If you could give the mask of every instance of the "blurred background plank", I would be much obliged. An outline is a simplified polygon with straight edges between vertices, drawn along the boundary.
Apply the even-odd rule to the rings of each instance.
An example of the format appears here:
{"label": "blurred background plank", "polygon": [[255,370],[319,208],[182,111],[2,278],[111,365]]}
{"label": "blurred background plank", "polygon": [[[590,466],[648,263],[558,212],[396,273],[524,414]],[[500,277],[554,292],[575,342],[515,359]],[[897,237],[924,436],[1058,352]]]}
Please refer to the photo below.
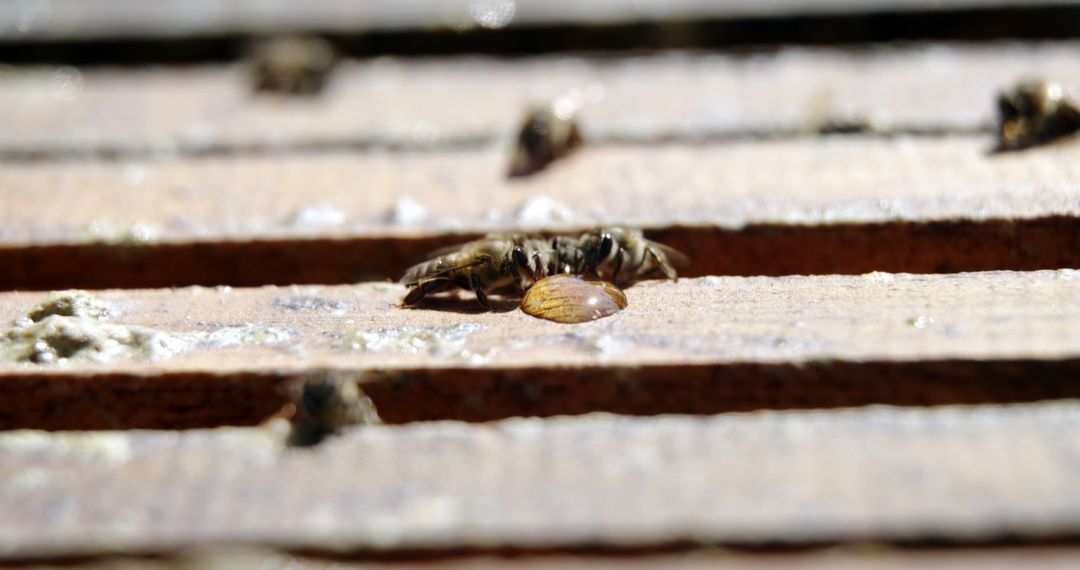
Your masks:
{"label": "blurred background plank", "polygon": [[[564,325],[535,319],[517,310],[516,300],[496,303],[496,312],[483,311],[473,300],[434,300],[426,309],[399,309],[405,288],[390,284],[221,290],[194,289],[102,292],[99,297],[114,315],[106,320],[59,317],[10,329],[1,345],[0,397],[20,405],[0,410],[1,428],[97,429],[194,427],[259,423],[286,402],[285,382],[328,368],[359,375],[385,420],[395,422],[437,419],[488,420],[518,415],[541,416],[607,411],[632,414],[713,413],[736,410],[853,406],[879,403],[909,405],[1018,402],[1080,396],[1080,294],[1080,279],[1074,270],[1023,273],[1001,272],[940,276],[873,274],[855,277],[710,278],[644,283],[628,288],[629,310],[590,324]],[[46,295],[7,293],[0,295],[0,319],[13,323]],[[72,360],[50,364],[45,346]]]}
{"label": "blurred background plank", "polygon": [[1019,44],[863,46],[859,49],[785,48],[778,51],[739,55],[671,52],[631,57],[542,57],[513,60],[467,57],[435,59],[385,58],[346,62],[331,76],[326,92],[315,98],[286,98],[252,94],[249,72],[243,65],[212,65],[158,68],[10,67],[0,73],[0,104],[10,111],[0,139],[0,158],[43,158],[87,155],[137,159],[156,154],[343,150],[468,147],[510,143],[530,105],[544,104],[562,96],[570,105],[580,105],[579,122],[589,143],[682,141],[804,135],[835,126],[889,133],[950,133],[991,132],[997,92],[1024,78],[1043,78],[1068,82],[1080,75],[1075,41],[1038,44]]}
{"label": "blurred background plank", "polygon": [[301,6],[287,0],[157,0],[150,2],[134,0],[27,0],[5,3],[0,10],[0,35],[9,40],[27,40],[135,37],[182,38],[192,36],[294,32],[355,32],[420,29],[425,30],[573,25],[586,27],[651,22],[752,18],[771,18],[913,12],[917,13],[1004,10],[1029,10],[1077,6],[1076,0],[936,0],[818,0],[810,1],[788,0],[679,0],[672,2],[629,0],[605,0],[597,2],[518,0],[425,0],[405,2],[386,0],[359,2],[332,0]]}
{"label": "blurred background plank", "polygon": [[678,552],[639,552],[629,555],[625,552],[579,552],[571,554],[460,554],[439,558],[423,558],[412,560],[358,560],[354,557],[280,552],[269,549],[237,547],[208,547],[151,557],[123,555],[91,559],[76,563],[69,561],[51,564],[31,563],[17,567],[42,570],[64,568],[107,570],[156,570],[257,567],[266,569],[315,570],[485,570],[510,567],[532,570],[591,570],[612,568],[639,569],[667,568],[682,570],[902,570],[924,566],[945,570],[1074,570],[1080,561],[1080,549],[1068,546],[1004,546],[937,548],[933,546],[908,546],[892,547],[881,544],[829,546],[821,548],[797,548],[790,552],[772,552],[765,549],[742,549],[707,547]]}
{"label": "blurred background plank", "polygon": [[1075,458],[1080,451],[1080,403],[1065,402],[1007,407],[900,409],[764,413],[710,417],[518,419],[486,425],[439,423],[371,427],[349,431],[312,449],[282,449],[280,436],[268,430],[226,430],[167,433],[44,434],[29,431],[0,433],[0,499],[10,507],[0,511],[0,552],[7,557],[58,557],[117,552],[160,552],[191,545],[235,542],[330,553],[404,557],[474,549],[530,552],[584,548],[631,552],[680,544],[786,546],[865,542],[973,545],[1008,537],[1016,543],[1074,539],[1080,527]]}

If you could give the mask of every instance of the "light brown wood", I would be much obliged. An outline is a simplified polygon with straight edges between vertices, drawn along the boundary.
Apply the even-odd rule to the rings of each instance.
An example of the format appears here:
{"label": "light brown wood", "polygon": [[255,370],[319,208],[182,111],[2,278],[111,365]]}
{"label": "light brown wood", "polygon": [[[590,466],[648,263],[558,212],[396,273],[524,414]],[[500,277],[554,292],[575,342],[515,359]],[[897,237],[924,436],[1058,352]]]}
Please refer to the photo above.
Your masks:
{"label": "light brown wood", "polygon": [[498,150],[418,153],[335,153],[295,156],[171,159],[130,164],[98,161],[6,165],[0,173],[0,199],[4,203],[0,239],[7,244],[126,242],[134,246],[164,242],[383,235],[583,227],[599,223],[665,227],[672,224],[738,226],[769,223],[822,225],[844,223],[997,218],[1015,220],[1080,213],[1080,140],[1015,154],[989,155],[990,139],[979,137],[911,138],[888,139],[870,136],[704,145],[619,146],[584,149],[529,180],[506,179],[504,154]]}
{"label": "light brown wood", "polygon": [[414,153],[329,153],[317,155],[175,159],[130,163],[90,161],[7,164],[0,174],[0,240],[11,245],[63,243],[124,242],[134,246],[162,242],[396,235],[585,227],[599,223],[662,227],[676,224],[735,227],[756,224],[812,225],[989,218],[1016,220],[1080,213],[1080,140],[1015,154],[989,155],[990,139],[979,137],[909,138],[888,139],[869,136],[703,145],[618,146],[584,149],[529,180],[507,179],[505,154],[499,150]]}
{"label": "light brown wood", "polygon": [[364,279],[395,279],[435,248],[463,242],[490,231],[579,230],[598,224],[624,224],[655,228],[655,238],[690,255],[684,275],[898,272],[933,272],[1080,267],[1080,163],[1075,158],[1080,142],[1071,141],[1016,154],[988,155],[989,140],[981,137],[885,138],[863,136],[707,145],[613,146],[585,149],[530,179],[505,179],[507,154],[495,149],[471,151],[175,158],[133,163],[89,161],[8,164],[0,173],[0,286],[5,288],[142,287],[196,284],[346,283]]}
{"label": "light brown wood", "polygon": [[244,151],[285,147],[437,147],[484,144],[510,138],[530,106],[560,97],[581,108],[578,115],[585,137],[594,143],[614,139],[648,141],[667,138],[698,139],[813,132],[829,121],[861,124],[879,131],[957,131],[988,130],[993,119],[995,93],[1023,78],[1041,78],[1072,83],[1080,74],[1075,41],[1027,44],[993,43],[973,45],[916,44],[870,48],[789,48],[757,54],[735,55],[672,52],[633,57],[548,56],[509,60],[467,57],[405,59],[383,58],[341,65],[320,98],[296,99],[252,95],[248,68],[238,65],[130,69],[120,68],[7,68],[0,76],[0,106],[9,110],[0,139],[0,154],[8,157],[97,152],[136,158],[145,153]]}
{"label": "light brown wood", "polygon": [[[734,410],[851,406],[878,403],[909,405],[1027,401],[1080,396],[1080,279],[1074,270],[1024,273],[1002,272],[937,276],[874,274],[850,277],[710,278],[641,283],[627,290],[628,308],[606,319],[571,326],[536,319],[518,311],[515,300],[496,301],[496,312],[484,312],[474,300],[437,299],[422,309],[399,308],[405,287],[389,284],[220,290],[200,289],[100,292],[111,316],[106,319],[62,319],[9,326],[2,349],[9,361],[0,364],[0,399],[21,404],[0,409],[1,428],[93,429],[137,427],[192,427],[257,423],[284,405],[289,380],[323,369],[343,370],[358,377],[386,422],[449,418],[474,420],[609,411],[634,414],[711,413]],[[40,293],[0,294],[0,318],[11,324],[46,296]],[[25,339],[37,339],[71,355],[70,361],[48,364],[49,352]]]}
{"label": "light brown wood", "polygon": [[274,432],[255,430],[65,434],[11,431],[0,435],[0,497],[9,508],[0,511],[0,554],[7,557],[58,556],[113,552],[157,552],[193,544],[236,542],[368,556],[471,550],[641,549],[689,542],[710,545],[801,545],[854,541],[976,543],[1008,536],[1018,541],[1072,538],[1080,528],[1080,502],[1074,486],[1080,443],[1080,404],[1074,402],[1004,407],[913,409],[876,408],[846,411],[739,414],[707,418],[671,416],[651,419],[603,416],[546,420],[525,419],[480,426],[448,422],[355,429],[313,448],[284,450]]}

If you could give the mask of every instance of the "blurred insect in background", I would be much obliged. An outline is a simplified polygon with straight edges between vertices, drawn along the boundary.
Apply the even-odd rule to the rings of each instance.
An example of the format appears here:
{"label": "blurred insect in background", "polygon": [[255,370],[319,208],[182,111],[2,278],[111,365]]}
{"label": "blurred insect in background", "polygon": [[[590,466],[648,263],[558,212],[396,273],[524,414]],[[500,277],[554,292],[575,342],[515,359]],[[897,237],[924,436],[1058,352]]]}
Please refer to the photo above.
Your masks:
{"label": "blurred insect in background", "polygon": [[519,177],[531,175],[545,168],[552,162],[569,154],[581,145],[583,141],[577,124],[571,111],[549,106],[534,109],[529,113],[518,134],[517,146],[511,162],[509,177]]}
{"label": "blurred insect in background", "polygon": [[251,55],[251,71],[253,90],[301,96],[309,96],[317,94],[322,91],[337,60],[333,47],[325,40],[315,37],[289,36],[262,40],[254,45]]}
{"label": "blurred insect in background", "polygon": [[1065,89],[1059,84],[1051,82],[1035,82],[1027,81],[1020,84],[998,95],[998,150],[1003,151],[1024,149],[1049,142],[1080,131],[1080,112],[1065,96]]}
{"label": "blurred insect in background", "polygon": [[288,445],[301,447],[313,445],[349,426],[382,423],[372,400],[362,392],[356,379],[351,379],[334,372],[319,372],[300,380],[291,387],[290,399],[295,410],[292,419],[292,426],[288,439]]}

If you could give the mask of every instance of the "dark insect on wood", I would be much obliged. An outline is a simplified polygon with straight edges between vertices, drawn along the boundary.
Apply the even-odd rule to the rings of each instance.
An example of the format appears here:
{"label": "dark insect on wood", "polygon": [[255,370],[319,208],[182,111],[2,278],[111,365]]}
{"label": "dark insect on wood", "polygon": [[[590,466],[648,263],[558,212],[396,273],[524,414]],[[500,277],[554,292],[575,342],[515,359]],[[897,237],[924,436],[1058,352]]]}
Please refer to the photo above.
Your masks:
{"label": "dark insect on wood", "polygon": [[402,303],[406,306],[416,305],[429,295],[456,289],[472,291],[481,305],[491,308],[488,296],[492,294],[522,296],[537,281],[551,275],[565,274],[596,278],[610,282],[621,289],[644,279],[657,278],[677,279],[675,265],[687,263],[685,256],[673,249],[645,238],[642,231],[617,227],[596,228],[578,236],[557,236],[550,238],[518,234],[494,234],[480,240],[434,252],[432,259],[408,269],[400,282],[410,288]]}
{"label": "dark insect on wood", "polygon": [[482,306],[491,309],[488,294],[512,294],[521,295],[537,279],[557,270],[558,256],[546,240],[518,234],[494,234],[482,239],[434,252],[432,259],[414,266],[407,270],[400,282],[411,289],[403,300],[403,305],[408,306],[416,305],[429,294],[458,289],[472,291]]}
{"label": "dark insect on wood", "polygon": [[582,253],[581,265],[577,274],[591,276],[614,283],[617,287],[624,288],[642,280],[658,277],[677,280],[675,265],[685,265],[688,261],[685,255],[675,249],[645,238],[640,230],[616,227],[592,229],[579,238],[578,245]]}
{"label": "dark insect on wood", "polygon": [[300,447],[315,445],[331,435],[348,426],[382,423],[371,399],[363,393],[355,379],[342,377],[331,372],[315,374],[303,379],[293,386],[291,397],[295,412],[288,440],[288,445]]}
{"label": "dark insect on wood", "polygon": [[1080,131],[1080,111],[1066,98],[1064,88],[1059,84],[1051,82],[1024,82],[998,96],[998,151],[1018,150],[1044,144]]}
{"label": "dark insect on wood", "polygon": [[261,41],[254,46],[251,56],[251,71],[253,87],[255,91],[280,93],[288,95],[309,96],[321,93],[337,60],[333,47],[325,40],[313,37],[281,37]]}
{"label": "dark insect on wood", "polygon": [[546,168],[551,163],[569,154],[581,145],[583,140],[573,115],[560,115],[551,107],[535,109],[529,113],[519,132],[516,150],[511,162],[509,177],[528,176]]}

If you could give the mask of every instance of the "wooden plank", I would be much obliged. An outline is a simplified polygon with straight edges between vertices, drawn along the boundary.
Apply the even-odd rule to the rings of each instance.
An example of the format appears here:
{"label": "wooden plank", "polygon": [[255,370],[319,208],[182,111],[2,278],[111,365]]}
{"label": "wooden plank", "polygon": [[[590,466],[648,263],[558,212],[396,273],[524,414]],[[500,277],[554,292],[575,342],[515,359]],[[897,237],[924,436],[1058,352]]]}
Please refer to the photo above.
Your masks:
{"label": "wooden plank", "polygon": [[[623,0],[583,3],[564,0],[541,2],[518,1],[478,3],[465,0],[430,0],[404,3],[384,0],[376,2],[324,1],[303,10],[286,0],[249,0],[241,3],[218,0],[158,0],[151,5],[131,0],[51,0],[47,3],[24,2],[8,3],[0,7],[0,39],[27,41],[58,38],[177,37],[196,35],[246,34],[291,31],[334,31],[354,33],[377,30],[527,26],[568,24],[588,26],[696,19],[771,18],[808,15],[869,14],[884,12],[925,12],[932,7],[922,0],[818,0],[813,2],[733,0],[718,2],[687,0],[660,3]],[[932,5],[934,12],[994,8],[1032,8],[1031,3],[1017,0],[939,0]],[[1076,5],[1074,0],[1040,0],[1035,7]]]}
{"label": "wooden plank", "polygon": [[654,237],[690,255],[684,275],[900,272],[933,272],[1080,267],[1080,163],[1073,159],[1080,141],[1009,155],[988,155],[989,141],[980,137],[888,138],[866,136],[740,142],[714,145],[610,146],[587,148],[528,180],[505,178],[508,155],[500,150],[180,158],[135,162],[88,161],[7,164],[0,172],[0,288],[145,287],[197,284],[348,283],[363,279],[394,279],[437,247],[459,243],[491,231],[579,230],[598,224],[625,224],[655,229]]}
{"label": "wooden plank", "polygon": [[[0,399],[21,404],[0,409],[0,428],[80,429],[177,428],[258,423],[286,403],[285,382],[322,369],[341,370],[360,379],[384,420],[393,423],[434,419],[488,420],[513,416],[544,416],[605,411],[631,414],[712,413],[735,410],[836,407],[880,403],[902,405],[1008,402],[1080,397],[1080,278],[1075,270],[1022,273],[1001,272],[939,276],[875,274],[853,277],[709,278],[643,283],[626,290],[630,308],[609,318],[587,324],[564,325],[538,320],[517,310],[515,300],[497,302],[495,312],[482,312],[474,301],[443,300],[416,311],[397,307],[406,289],[390,284],[325,287],[111,291],[98,295],[111,319],[49,317],[60,321],[31,323],[21,316],[46,297],[39,293],[0,293],[0,314],[5,322],[23,321],[5,331],[0,368]],[[50,354],[71,358],[49,364]]]}
{"label": "wooden plank", "polygon": [[790,48],[768,53],[732,55],[672,52],[632,57],[546,57],[503,60],[485,58],[379,59],[343,63],[321,97],[299,101],[252,95],[247,68],[237,65],[131,69],[103,68],[10,68],[0,75],[0,106],[12,110],[0,138],[0,150],[8,158],[73,153],[100,153],[138,158],[145,153],[244,151],[295,146],[340,148],[382,146],[422,148],[480,144],[510,137],[529,105],[576,93],[584,107],[578,115],[587,139],[651,140],[667,138],[696,139],[814,131],[828,120],[859,124],[884,132],[989,129],[996,92],[1022,78],[1039,77],[1063,81],[1080,75],[1075,41],[1038,44],[991,43],[978,45],[916,44],[847,50]]}
{"label": "wooden plank", "polygon": [[619,223],[637,226],[714,225],[736,228],[751,224],[823,225],[852,222],[1024,219],[1080,215],[1080,164],[1074,160],[1080,141],[1014,154],[990,155],[991,141],[980,137],[888,138],[870,136],[814,138],[706,145],[682,144],[586,148],[528,179],[506,178],[509,154],[502,149],[403,153],[334,153],[282,156],[178,158],[133,163],[88,161],[7,164],[0,173],[0,200],[7,206],[0,214],[0,241],[20,245],[125,241],[133,245],[167,242],[388,235],[422,235],[432,232],[478,232],[510,229],[535,230]]}
{"label": "wooden plank", "polygon": [[703,418],[672,416],[653,418],[600,416],[548,420],[518,419],[483,426],[445,422],[400,426],[373,426],[349,431],[314,448],[285,450],[276,434],[266,430],[46,434],[25,431],[0,434],[0,494],[0,553],[7,557],[70,556],[116,552],[160,552],[197,544],[241,543],[365,556],[412,555],[469,550],[549,551],[591,547],[613,551],[689,543],[711,545],[809,545],[872,541],[977,544],[1007,536],[1016,542],[1074,539],[1080,527],[1080,497],[1075,490],[1076,456],[1080,451],[1080,403],[1069,402],[1009,407],[894,409],[740,414]]}

